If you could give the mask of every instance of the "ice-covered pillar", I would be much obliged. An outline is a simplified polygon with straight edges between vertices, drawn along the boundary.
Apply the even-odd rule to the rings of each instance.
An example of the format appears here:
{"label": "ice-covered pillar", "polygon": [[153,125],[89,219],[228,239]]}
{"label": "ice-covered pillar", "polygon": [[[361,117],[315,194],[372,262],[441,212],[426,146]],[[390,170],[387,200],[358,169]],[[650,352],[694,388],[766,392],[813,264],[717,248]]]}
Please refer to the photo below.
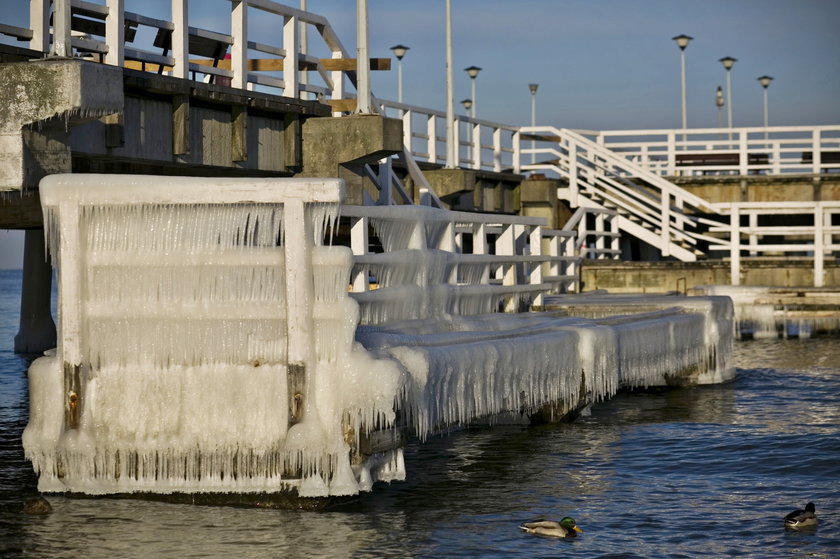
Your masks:
{"label": "ice-covered pillar", "polygon": [[307,380],[314,362],[314,334],[311,314],[314,303],[312,277],[312,249],[313,225],[307,217],[303,200],[291,200],[284,203],[284,229],[285,245],[287,349],[289,409],[290,425],[301,421],[308,403],[305,398],[306,387],[312,385]]}
{"label": "ice-covered pillar", "polygon": [[19,353],[38,353],[56,347],[56,328],[50,311],[51,289],[51,267],[45,256],[44,230],[27,230],[25,234],[24,255],[19,330],[14,340],[14,352]]}

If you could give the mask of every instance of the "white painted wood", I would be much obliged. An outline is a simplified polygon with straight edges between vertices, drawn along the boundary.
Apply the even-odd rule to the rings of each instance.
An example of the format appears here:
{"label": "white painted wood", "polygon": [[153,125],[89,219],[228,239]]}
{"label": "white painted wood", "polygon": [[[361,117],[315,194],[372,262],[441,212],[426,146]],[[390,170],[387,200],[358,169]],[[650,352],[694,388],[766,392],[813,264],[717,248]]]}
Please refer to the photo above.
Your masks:
{"label": "white painted wood", "polygon": [[247,8],[249,3],[244,0],[233,0],[231,8],[231,30],[233,38],[233,44],[231,50],[231,67],[233,74],[231,86],[240,89],[246,89],[248,84],[248,73],[247,69],[248,51],[247,31],[248,27]]}
{"label": "white painted wood", "polygon": [[[171,0],[171,15],[174,28],[172,34],[172,56],[174,60],[172,75],[181,78],[187,78],[189,75],[189,32],[188,9],[188,0]],[[241,9],[244,13],[244,4]]]}
{"label": "white painted wood", "polygon": [[283,96],[293,98],[299,98],[301,93],[300,88],[300,74],[298,70],[298,53],[300,48],[299,39],[299,21],[295,15],[284,19],[283,34],[283,45],[286,55],[284,62],[283,77],[284,85]]}
{"label": "white painted wood", "polygon": [[29,48],[36,51],[43,52],[48,52],[50,48],[50,28],[49,24],[50,4],[50,0],[29,0],[29,25],[33,33],[32,38],[29,43]]}
{"label": "white painted wood", "polygon": [[105,22],[106,42],[108,49],[104,63],[121,67],[124,63],[124,49],[125,39],[124,32],[125,28],[124,7],[124,0],[106,0],[106,5],[108,12]]}
{"label": "white painted wood", "polygon": [[71,0],[53,0],[53,37],[52,46],[50,52],[52,56],[65,57],[72,57],[71,22]]}

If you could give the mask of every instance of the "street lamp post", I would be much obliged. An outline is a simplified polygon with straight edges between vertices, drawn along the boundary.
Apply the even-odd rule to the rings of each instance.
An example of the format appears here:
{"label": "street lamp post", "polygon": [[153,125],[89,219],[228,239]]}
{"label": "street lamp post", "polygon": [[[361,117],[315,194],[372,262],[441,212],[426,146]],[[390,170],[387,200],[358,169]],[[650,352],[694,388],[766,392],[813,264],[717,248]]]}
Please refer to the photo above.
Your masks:
{"label": "street lamp post", "polygon": [[693,38],[686,35],[682,34],[672,38],[675,41],[680,49],[681,69],[681,100],[683,137],[684,142],[686,138],[685,131],[687,127],[686,87],[685,53],[685,49],[689,43]]}
{"label": "street lamp post", "polygon": [[472,94],[471,103],[471,110],[470,114],[471,118],[475,119],[476,101],[476,78],[482,68],[475,66],[471,66],[464,69],[468,74],[471,80],[471,96]]}
{"label": "street lamp post", "polygon": [[[536,122],[536,95],[538,87],[538,84],[534,83],[529,84],[529,88],[531,95],[531,126],[535,128]],[[532,155],[532,159],[531,163],[534,164],[536,163],[536,152],[535,154],[536,144],[534,139],[531,143]]]}
{"label": "street lamp post", "polygon": [[398,103],[403,104],[403,85],[402,60],[406,53],[411,48],[400,44],[399,44],[389,48],[394,54],[398,61],[398,73],[397,78],[398,82],[397,97]]}
{"label": "street lamp post", "polygon": [[[472,123],[468,123],[467,135],[468,137],[468,147],[467,154],[468,162],[472,161]],[[462,104],[468,116],[472,115],[471,114],[471,109],[474,109],[474,101],[470,98],[461,100],[461,104]]]}
{"label": "street lamp post", "polygon": [[768,138],[768,130],[767,132],[768,124],[768,88],[770,84],[774,78],[766,75],[757,78],[763,88],[763,104],[764,114],[765,142]]}
{"label": "street lamp post", "polygon": [[455,142],[454,88],[453,71],[452,38],[452,17],[451,0],[446,0],[446,91],[447,147],[446,168],[456,168],[457,148]]}
{"label": "street lamp post", "polygon": [[731,129],[733,125],[732,112],[731,76],[731,69],[737,60],[737,59],[727,56],[719,60],[723,65],[726,70],[726,84],[727,112],[728,128],[730,128],[729,136],[729,140],[732,141],[732,134]]}

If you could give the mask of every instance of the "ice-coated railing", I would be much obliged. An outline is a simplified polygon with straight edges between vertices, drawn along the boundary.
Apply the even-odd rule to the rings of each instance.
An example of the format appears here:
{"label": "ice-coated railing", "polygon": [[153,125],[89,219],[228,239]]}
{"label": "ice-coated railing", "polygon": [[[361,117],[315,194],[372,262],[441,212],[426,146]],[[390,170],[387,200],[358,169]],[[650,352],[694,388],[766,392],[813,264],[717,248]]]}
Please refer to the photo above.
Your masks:
{"label": "ice-coated railing", "polygon": [[[495,312],[500,306],[507,312],[515,312],[524,300],[540,307],[544,293],[575,291],[579,278],[578,265],[580,254],[575,231],[559,231],[545,228],[543,218],[457,212],[420,206],[344,206],[341,215],[351,219],[351,246],[354,254],[353,297],[361,306],[362,324],[437,317],[447,314],[469,315]],[[372,247],[371,232],[380,240],[380,246]]]}
{"label": "ice-coated railing", "polygon": [[[366,431],[394,424],[394,399],[401,378],[393,364],[376,362],[352,343],[359,312],[347,292],[352,257],[348,248],[321,246],[327,227],[335,222],[344,187],[339,179],[227,179],[73,174],[48,176],[40,184],[48,248],[58,274],[58,343],[56,353],[36,360],[29,371],[32,414],[23,436],[24,449],[38,474],[41,491],[100,493],[142,492],[241,493],[292,491],[311,496],[353,494],[401,462],[397,450],[372,466],[357,463],[364,475],[351,472],[350,449]],[[335,393],[317,388],[326,384],[335,387]]]}

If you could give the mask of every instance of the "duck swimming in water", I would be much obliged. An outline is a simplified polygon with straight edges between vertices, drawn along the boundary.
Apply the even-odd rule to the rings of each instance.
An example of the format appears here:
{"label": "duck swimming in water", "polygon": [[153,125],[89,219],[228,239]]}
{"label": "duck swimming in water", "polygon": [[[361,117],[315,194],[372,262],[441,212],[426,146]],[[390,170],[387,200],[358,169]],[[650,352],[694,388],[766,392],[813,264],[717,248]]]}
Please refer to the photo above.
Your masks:
{"label": "duck swimming in water", "polygon": [[576,524],[575,520],[570,517],[564,517],[559,522],[550,520],[540,520],[524,523],[519,527],[528,533],[546,536],[562,538],[569,537],[576,537],[578,533],[582,533],[582,531]]}
{"label": "duck swimming in water", "polygon": [[805,510],[795,510],[787,515],[784,520],[786,527],[793,528],[800,528],[814,526],[817,524],[817,518],[815,514],[815,506],[811,501],[805,506]]}

